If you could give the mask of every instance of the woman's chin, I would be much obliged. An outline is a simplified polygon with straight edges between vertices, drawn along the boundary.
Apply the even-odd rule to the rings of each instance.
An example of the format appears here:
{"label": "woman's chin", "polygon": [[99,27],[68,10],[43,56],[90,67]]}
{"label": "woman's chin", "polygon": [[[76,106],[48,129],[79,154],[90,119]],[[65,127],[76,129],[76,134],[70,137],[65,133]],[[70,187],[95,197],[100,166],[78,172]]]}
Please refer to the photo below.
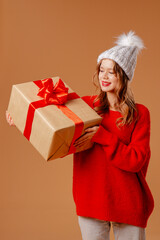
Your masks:
{"label": "woman's chin", "polygon": [[104,92],[113,92],[114,90],[114,89],[107,87],[101,87],[101,90]]}

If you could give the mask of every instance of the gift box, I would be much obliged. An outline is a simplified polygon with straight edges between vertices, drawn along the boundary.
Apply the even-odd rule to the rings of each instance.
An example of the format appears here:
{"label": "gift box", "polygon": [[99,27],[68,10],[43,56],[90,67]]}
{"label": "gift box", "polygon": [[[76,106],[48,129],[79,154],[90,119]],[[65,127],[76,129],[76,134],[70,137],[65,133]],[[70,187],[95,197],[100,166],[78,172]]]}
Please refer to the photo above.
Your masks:
{"label": "gift box", "polygon": [[[78,151],[76,149],[73,145],[74,141],[79,137],[84,134],[84,130],[89,127],[100,124],[102,119],[90,106],[86,103],[65,83],[58,77],[51,78],[18,84],[12,86],[12,90],[8,107],[8,111],[12,117],[15,125],[28,140],[35,147],[45,160],[51,160],[62,157]],[[80,147],[79,151],[86,150],[86,149]]]}

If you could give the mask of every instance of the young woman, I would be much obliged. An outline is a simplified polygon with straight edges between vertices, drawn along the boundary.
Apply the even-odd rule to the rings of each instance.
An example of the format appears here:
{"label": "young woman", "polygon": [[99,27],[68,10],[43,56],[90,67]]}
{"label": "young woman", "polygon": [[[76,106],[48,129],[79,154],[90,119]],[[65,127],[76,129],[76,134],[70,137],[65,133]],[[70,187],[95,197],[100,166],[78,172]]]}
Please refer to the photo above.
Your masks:
{"label": "young woman", "polygon": [[[144,47],[142,40],[131,31],[127,34],[123,34],[118,38],[117,45],[99,55],[97,62],[97,69],[94,78],[98,80],[99,95],[93,96],[86,96],[82,98],[102,117],[102,121],[101,125],[86,129],[86,133],[76,141],[74,145],[77,149],[83,145],[86,146],[92,144],[92,148],[74,154],[73,185],[73,195],[83,240],[109,240],[110,227],[112,223],[115,240],[145,240],[145,230],[148,219],[153,210],[154,202],[152,195],[146,181],[146,174],[151,154],[150,147],[150,114],[148,109],[143,104],[135,103],[129,84],[133,78],[138,52]],[[15,124],[7,111],[6,118],[10,125]]]}
{"label": "young woman", "polygon": [[97,70],[93,79],[97,78],[100,91],[97,96],[86,96],[82,98],[103,117],[101,125],[86,129],[86,134],[75,142],[76,148],[90,144],[92,141],[93,147],[85,151],[74,154],[73,193],[77,213],[83,240],[108,240],[111,222],[116,240],[145,240],[145,229],[147,225],[147,221],[154,207],[154,201],[151,193],[146,181],[146,174],[151,154],[150,149],[150,114],[148,109],[143,104],[135,103],[129,84],[133,77],[138,53],[144,46],[142,40],[131,31],[127,34],[123,34],[118,38],[117,45],[99,55],[97,62]]}

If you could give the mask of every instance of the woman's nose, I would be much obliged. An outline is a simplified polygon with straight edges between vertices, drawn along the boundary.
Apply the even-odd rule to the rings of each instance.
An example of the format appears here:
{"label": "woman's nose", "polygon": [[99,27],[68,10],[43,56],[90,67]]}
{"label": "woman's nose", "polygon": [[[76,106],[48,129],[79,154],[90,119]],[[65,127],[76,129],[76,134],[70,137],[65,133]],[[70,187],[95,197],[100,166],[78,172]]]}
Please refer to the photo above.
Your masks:
{"label": "woman's nose", "polygon": [[104,78],[108,79],[106,78],[108,78],[108,73],[106,72],[104,72]]}

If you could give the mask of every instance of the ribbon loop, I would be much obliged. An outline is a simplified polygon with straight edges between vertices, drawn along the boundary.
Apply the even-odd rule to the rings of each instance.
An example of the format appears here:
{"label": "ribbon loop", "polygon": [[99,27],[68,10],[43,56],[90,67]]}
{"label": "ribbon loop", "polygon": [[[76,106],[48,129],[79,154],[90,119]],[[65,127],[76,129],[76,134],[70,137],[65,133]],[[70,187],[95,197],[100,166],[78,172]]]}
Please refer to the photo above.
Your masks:
{"label": "ribbon loop", "polygon": [[41,80],[41,85],[37,95],[43,98],[44,98],[45,102],[49,105],[50,104],[55,104],[60,105],[64,104],[67,100],[68,94],[68,90],[69,90],[65,85],[61,79],[59,79],[57,83],[54,86],[53,83],[52,78],[46,78],[48,79]]}

